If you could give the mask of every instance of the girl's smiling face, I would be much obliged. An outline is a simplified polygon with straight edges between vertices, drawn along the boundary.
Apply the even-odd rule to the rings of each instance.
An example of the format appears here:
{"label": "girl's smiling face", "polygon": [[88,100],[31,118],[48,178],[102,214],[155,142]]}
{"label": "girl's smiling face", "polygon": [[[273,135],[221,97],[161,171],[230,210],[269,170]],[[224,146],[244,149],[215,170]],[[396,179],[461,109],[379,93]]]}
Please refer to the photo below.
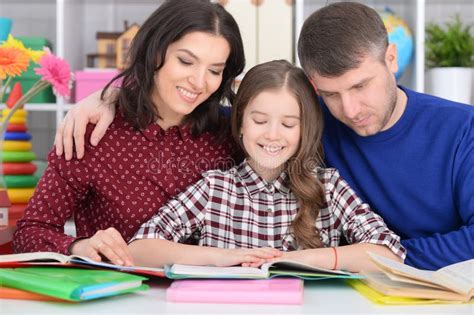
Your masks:
{"label": "girl's smiling face", "polygon": [[280,88],[261,92],[249,102],[244,111],[241,130],[242,142],[248,155],[248,161],[251,167],[262,177],[267,181],[271,181],[278,177],[285,167],[285,163],[297,152],[300,142],[301,133],[300,130],[300,107],[294,96],[285,88]]}

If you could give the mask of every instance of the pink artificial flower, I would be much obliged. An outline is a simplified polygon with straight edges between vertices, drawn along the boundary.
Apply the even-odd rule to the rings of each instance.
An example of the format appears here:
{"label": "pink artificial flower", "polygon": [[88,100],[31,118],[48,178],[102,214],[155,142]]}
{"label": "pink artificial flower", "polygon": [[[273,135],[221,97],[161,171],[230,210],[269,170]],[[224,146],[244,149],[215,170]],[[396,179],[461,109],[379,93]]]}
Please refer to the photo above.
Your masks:
{"label": "pink artificial flower", "polygon": [[39,68],[35,68],[35,73],[42,76],[41,80],[49,82],[52,86],[55,93],[61,96],[66,97],[70,95],[70,84],[71,76],[70,67],[68,63],[52,54],[50,50],[46,48],[45,50],[46,52],[41,58],[38,63],[40,66]]}

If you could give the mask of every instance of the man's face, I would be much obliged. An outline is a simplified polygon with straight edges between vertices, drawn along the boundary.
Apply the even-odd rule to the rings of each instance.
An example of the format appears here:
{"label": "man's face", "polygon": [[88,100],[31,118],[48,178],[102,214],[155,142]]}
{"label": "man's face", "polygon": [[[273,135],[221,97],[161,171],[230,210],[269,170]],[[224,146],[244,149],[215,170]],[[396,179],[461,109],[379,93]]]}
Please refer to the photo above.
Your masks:
{"label": "man's face", "polygon": [[397,85],[393,74],[398,70],[395,46],[389,46],[385,55],[385,62],[374,56],[368,54],[357,68],[350,70],[338,77],[326,77],[313,73],[311,78],[319,94],[323,99],[332,115],[350,128],[360,136],[369,136],[388,129],[396,123],[404,111],[405,103],[397,99]]}

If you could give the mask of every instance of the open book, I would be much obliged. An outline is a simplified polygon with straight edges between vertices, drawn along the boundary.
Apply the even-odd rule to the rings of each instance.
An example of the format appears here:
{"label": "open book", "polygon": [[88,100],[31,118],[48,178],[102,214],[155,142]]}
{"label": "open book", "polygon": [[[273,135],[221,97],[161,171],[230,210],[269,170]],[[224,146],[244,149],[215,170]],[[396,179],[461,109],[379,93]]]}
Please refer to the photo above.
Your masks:
{"label": "open book", "polygon": [[236,279],[265,279],[279,276],[292,277],[296,277],[308,280],[313,280],[331,278],[361,278],[362,276],[345,271],[339,270],[331,270],[322,268],[318,268],[292,261],[284,260],[266,263],[258,268],[252,267],[238,267],[240,266],[224,267],[200,266],[175,264],[165,266],[165,276],[171,279],[201,278]]}
{"label": "open book", "polygon": [[13,267],[22,267],[30,265],[69,265],[72,267],[84,267],[95,268],[110,269],[129,273],[146,275],[164,277],[164,269],[160,268],[156,268],[133,266],[131,267],[115,265],[110,263],[102,262],[96,262],[89,258],[75,255],[67,256],[59,253],[49,252],[36,252],[32,253],[26,253],[7,255],[0,255],[0,268]]}
{"label": "open book", "polygon": [[373,253],[369,253],[372,260],[380,268],[381,272],[369,272],[363,273],[366,277],[363,281],[372,288],[386,295],[405,297],[446,300],[467,302],[474,297],[474,259],[469,260],[447,266],[436,271],[422,270],[391,260]]}

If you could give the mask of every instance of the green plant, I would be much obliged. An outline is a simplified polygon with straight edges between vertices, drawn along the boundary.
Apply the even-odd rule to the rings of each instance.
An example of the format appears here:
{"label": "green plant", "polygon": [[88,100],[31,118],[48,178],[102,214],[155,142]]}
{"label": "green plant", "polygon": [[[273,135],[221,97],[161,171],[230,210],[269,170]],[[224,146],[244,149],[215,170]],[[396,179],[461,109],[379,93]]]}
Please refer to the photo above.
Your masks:
{"label": "green plant", "polygon": [[472,24],[464,25],[459,16],[460,15],[456,15],[454,21],[445,23],[444,28],[437,24],[431,23],[426,27],[426,40],[425,44],[426,52],[426,62],[428,67],[470,67],[474,66],[474,37],[471,33]]}

